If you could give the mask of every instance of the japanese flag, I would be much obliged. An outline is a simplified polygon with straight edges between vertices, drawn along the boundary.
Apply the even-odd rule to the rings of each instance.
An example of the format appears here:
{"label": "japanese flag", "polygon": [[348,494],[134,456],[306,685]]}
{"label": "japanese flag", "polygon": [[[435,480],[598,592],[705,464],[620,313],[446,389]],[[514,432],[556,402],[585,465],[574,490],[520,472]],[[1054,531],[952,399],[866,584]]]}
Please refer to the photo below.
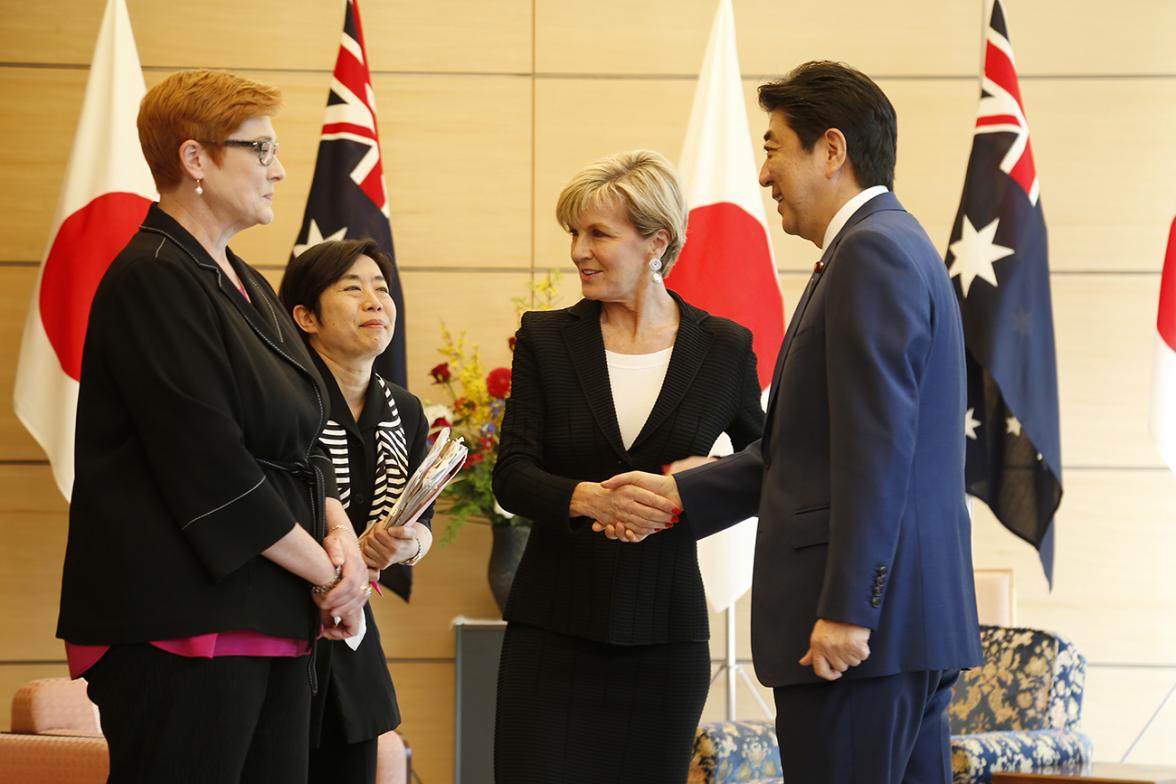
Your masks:
{"label": "japanese flag", "polygon": [[[785,329],[784,310],[761,196],[738,63],[733,12],[730,0],[719,0],[695,94],[679,168],[690,212],[686,245],[665,283],[691,304],[744,325],[752,331],[760,385],[766,394]],[[709,602],[714,610],[725,610],[750,588],[756,526],[754,518],[699,542],[699,562]],[[732,450],[725,434],[712,453],[725,454]]]}
{"label": "japanese flag", "polygon": [[73,479],[74,428],[84,339],[93,295],[107,267],[136,231],[157,192],[139,145],[135,122],[145,85],[124,0],[108,0],[94,53],[77,131],[50,235],[49,246],[34,289],[26,321],[16,375],[14,399],[15,413],[48,455],[58,488],[69,500]]}

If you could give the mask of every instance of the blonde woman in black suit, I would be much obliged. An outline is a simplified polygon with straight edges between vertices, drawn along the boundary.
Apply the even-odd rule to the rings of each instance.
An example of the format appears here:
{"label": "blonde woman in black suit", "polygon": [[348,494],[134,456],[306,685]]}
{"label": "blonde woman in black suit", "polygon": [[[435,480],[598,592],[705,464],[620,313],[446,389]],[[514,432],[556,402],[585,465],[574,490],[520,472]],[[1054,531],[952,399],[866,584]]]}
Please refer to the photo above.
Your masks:
{"label": "blonde woman in black suit", "polygon": [[[599,482],[632,468],[656,471],[677,460],[707,453],[721,433],[727,432],[738,450],[759,436],[763,419],[750,331],[692,306],[664,286],[686,238],[687,211],[677,177],[663,155],[639,150],[598,161],[577,174],[558,197],[557,218],[571,236],[571,258],[578,271],[584,299],[568,309],[527,313],[517,334],[512,382],[494,475],[494,490],[502,507],[535,521],[504,615],[508,624],[501,657],[495,743],[495,773],[498,784],[679,783],[686,779],[694,732],[706,698],[709,670],[707,613],[694,538],[674,527],[678,510],[637,487],[608,491]],[[657,522],[663,530],[637,545],[612,541],[592,532],[592,523],[637,520]]]}

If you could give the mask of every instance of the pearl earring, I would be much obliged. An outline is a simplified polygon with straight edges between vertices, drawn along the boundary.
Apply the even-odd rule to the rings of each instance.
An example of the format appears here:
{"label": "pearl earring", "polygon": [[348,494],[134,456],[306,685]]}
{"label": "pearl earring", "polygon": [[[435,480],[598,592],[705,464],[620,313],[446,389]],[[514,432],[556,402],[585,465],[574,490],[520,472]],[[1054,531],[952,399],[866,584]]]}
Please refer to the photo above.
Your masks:
{"label": "pearl earring", "polygon": [[202,196],[204,192],[202,185],[202,180],[199,179],[196,181],[195,192],[197,196]]}
{"label": "pearl earring", "polygon": [[649,261],[648,265],[651,272],[651,278],[656,283],[662,281],[662,276],[660,272],[662,265],[661,258],[655,257]]}

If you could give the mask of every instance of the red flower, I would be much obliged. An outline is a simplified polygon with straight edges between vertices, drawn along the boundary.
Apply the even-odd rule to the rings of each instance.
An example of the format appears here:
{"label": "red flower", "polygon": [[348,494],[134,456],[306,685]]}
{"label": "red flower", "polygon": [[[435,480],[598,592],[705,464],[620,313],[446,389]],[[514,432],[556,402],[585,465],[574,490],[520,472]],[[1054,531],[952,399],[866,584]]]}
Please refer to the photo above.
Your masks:
{"label": "red flower", "polygon": [[484,437],[480,439],[480,444],[483,450],[490,450],[494,449],[495,444],[493,439],[489,437]]}
{"label": "red flower", "polygon": [[484,454],[480,453],[470,453],[467,457],[462,470],[466,470],[471,468],[478,463],[482,462],[484,458]]}
{"label": "red flower", "polygon": [[449,382],[451,375],[448,362],[437,365],[429,371],[435,383],[439,384]]}
{"label": "red flower", "polygon": [[511,351],[513,352],[515,348],[517,342],[516,337],[512,335],[508,339],[508,345]]}
{"label": "red flower", "polygon": [[445,427],[451,427],[451,423],[444,417],[439,417],[435,420],[434,420],[430,426],[430,429],[437,429]]}
{"label": "red flower", "polygon": [[498,398],[505,398],[510,394],[511,388],[511,369],[499,367],[489,372],[486,379],[487,390],[491,396]]}

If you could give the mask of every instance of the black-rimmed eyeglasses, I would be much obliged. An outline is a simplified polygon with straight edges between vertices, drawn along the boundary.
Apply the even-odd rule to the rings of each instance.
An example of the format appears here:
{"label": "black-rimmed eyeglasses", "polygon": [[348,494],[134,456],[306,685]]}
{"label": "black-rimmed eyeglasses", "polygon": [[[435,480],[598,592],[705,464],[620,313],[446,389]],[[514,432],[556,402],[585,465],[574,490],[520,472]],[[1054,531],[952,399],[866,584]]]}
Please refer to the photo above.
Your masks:
{"label": "black-rimmed eyeglasses", "polygon": [[246,140],[229,139],[221,141],[203,141],[199,143],[226,146],[235,146],[245,148],[252,148],[258,157],[259,163],[263,166],[269,166],[277,156],[279,144],[275,141],[269,140]]}

